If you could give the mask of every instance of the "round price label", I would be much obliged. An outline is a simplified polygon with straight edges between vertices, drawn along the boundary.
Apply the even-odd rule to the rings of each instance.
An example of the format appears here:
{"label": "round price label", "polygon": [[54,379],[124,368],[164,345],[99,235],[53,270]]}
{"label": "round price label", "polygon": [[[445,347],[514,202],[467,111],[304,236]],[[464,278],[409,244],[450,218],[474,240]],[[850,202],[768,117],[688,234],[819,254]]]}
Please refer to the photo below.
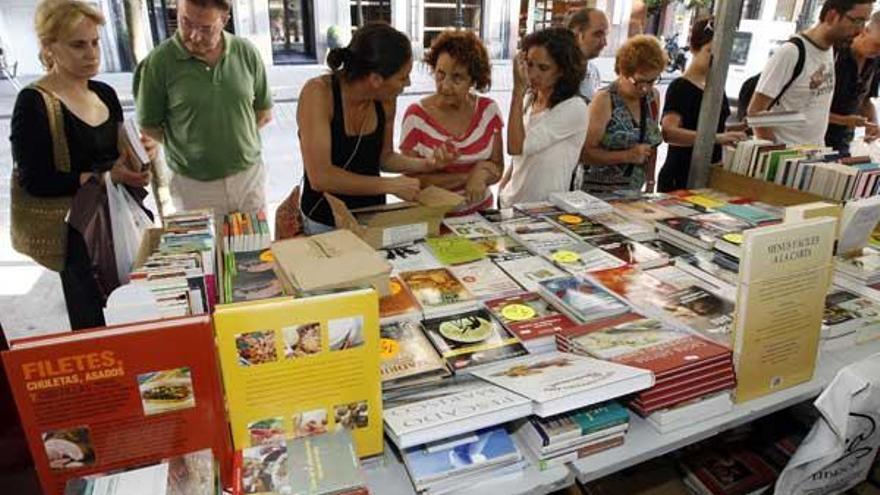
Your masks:
{"label": "round price label", "polygon": [[384,339],[384,338],[380,340],[380,356],[382,360],[392,359],[398,355],[400,351],[400,344],[396,341],[392,339]]}
{"label": "round price label", "polygon": [[571,225],[582,224],[584,219],[576,215],[565,214],[559,216],[558,219],[560,222]]}
{"label": "round price label", "polygon": [[740,233],[730,233],[722,235],[722,238],[726,241],[737,245],[741,245],[743,241],[743,235]]}
{"label": "round price label", "polygon": [[275,262],[274,257],[271,250],[268,249],[264,251],[259,255],[259,260],[262,262],[266,263]]}
{"label": "round price label", "polygon": [[565,264],[576,263],[581,259],[578,253],[566,250],[562,250],[558,251],[552,255],[553,260],[559,263]]}
{"label": "round price label", "polygon": [[524,321],[535,317],[536,312],[532,307],[522,304],[511,304],[503,308],[501,312],[502,316],[508,320],[513,321]]}

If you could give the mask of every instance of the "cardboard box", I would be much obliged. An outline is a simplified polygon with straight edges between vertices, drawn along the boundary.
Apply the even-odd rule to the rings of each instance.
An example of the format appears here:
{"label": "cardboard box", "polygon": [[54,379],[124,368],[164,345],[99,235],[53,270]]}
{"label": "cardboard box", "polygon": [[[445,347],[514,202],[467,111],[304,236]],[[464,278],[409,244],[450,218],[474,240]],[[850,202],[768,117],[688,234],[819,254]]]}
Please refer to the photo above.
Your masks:
{"label": "cardboard box", "polygon": [[463,196],[434,186],[430,186],[421,191],[416,203],[406,202],[354,210],[350,210],[342,201],[330,194],[324,194],[333,213],[337,228],[350,230],[374,248],[378,249],[411,242],[439,234],[440,224],[446,214],[465,201]]}
{"label": "cardboard box", "polygon": [[336,230],[331,232],[308,237],[295,238],[274,242],[271,247],[276,263],[275,269],[279,277],[288,290],[292,288],[297,292],[309,292],[367,286],[375,288],[381,297],[390,295],[389,278],[392,268],[385,258],[353,233],[347,230]]}

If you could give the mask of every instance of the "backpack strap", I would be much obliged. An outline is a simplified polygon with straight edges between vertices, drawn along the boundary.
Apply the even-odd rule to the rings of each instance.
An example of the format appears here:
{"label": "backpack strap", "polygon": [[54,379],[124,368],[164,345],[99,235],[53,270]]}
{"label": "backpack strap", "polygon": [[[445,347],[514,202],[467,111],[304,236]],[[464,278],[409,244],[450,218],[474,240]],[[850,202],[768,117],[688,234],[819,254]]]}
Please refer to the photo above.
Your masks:
{"label": "backpack strap", "polygon": [[786,42],[794,44],[797,48],[798,52],[798,58],[791,77],[783,87],[780,92],[771,102],[767,108],[768,110],[778,104],[781,98],[803,71],[805,63],[806,54],[806,50],[803,39],[797,36],[795,36],[786,41]]}

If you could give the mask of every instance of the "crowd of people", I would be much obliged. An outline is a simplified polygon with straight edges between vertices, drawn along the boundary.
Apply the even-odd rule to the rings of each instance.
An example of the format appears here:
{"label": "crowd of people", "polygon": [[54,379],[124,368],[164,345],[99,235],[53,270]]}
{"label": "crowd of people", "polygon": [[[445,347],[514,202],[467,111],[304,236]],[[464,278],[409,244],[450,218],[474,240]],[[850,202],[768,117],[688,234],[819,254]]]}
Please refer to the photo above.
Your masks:
{"label": "crowd of people", "polygon": [[[668,58],[656,37],[635,34],[616,51],[614,80],[605,86],[593,61],[604,50],[610,23],[602,11],[585,7],[570,14],[565,25],[527,34],[512,64],[513,88],[508,111],[483,94],[491,87],[492,66],[484,43],[471,31],[447,31],[437,36],[423,58],[433,75],[437,91],[403,109],[403,128],[394,129],[397,99],[407,86],[414,61],[410,39],[386,23],[369,23],[356,30],[349,45],[329,51],[326,72],[309,80],[301,90],[296,115],[305,177],[295,188],[299,220],[306,235],[334,229],[334,218],[324,193],[334,194],[352,209],[383,204],[389,195],[411,202],[428,184],[459,192],[466,202],[452,214],[468,214],[491,207],[546,200],[552,192],[580,189],[597,194],[612,191],[669,191],[686,187],[705,84],[713,59],[714,19],[696,19],[688,36],[691,59],[685,71],[667,87],[664,99],[656,87]],[[167,165],[173,173],[169,188],[176,208],[211,208],[218,214],[265,209],[266,174],[262,163],[260,128],[271,121],[273,103],[264,65],[253,44],[223,30],[231,13],[230,0],[181,0],[178,4],[178,31],[139,63],[132,83],[142,141],[153,159],[162,144]],[[94,79],[100,67],[99,30],[106,20],[92,5],[80,0],[43,0],[37,9],[36,28],[46,75],[20,92],[15,105],[10,136],[19,196],[63,211],[84,185],[109,180],[142,194],[153,179],[149,170],[143,171],[121,139],[122,110],[113,88]],[[768,110],[797,111],[807,116],[806,123],[754,130],[755,136],[790,144],[824,143],[846,153],[856,127],[865,127],[868,141],[880,135],[871,98],[877,96],[880,75],[880,14],[872,14],[870,0],[825,0],[817,24],[776,49],[748,101],[738,102],[752,114]],[[61,259],[45,265],[60,272],[73,329],[101,326],[107,287],[95,282],[95,267],[81,229],[54,215],[51,228],[33,229],[47,211],[32,208],[11,226],[17,249],[38,259]],[[713,163],[721,159],[721,147],[748,138],[744,124],[730,122],[731,108],[725,96],[716,130]],[[657,170],[657,147],[669,143],[665,163]]]}

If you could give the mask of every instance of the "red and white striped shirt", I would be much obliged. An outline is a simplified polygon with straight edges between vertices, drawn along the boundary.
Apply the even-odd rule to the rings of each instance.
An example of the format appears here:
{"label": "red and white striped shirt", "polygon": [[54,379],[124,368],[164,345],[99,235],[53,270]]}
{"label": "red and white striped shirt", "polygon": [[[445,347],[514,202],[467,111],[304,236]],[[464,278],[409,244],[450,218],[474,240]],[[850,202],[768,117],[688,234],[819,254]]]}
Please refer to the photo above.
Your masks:
{"label": "red and white striped shirt", "polygon": [[[423,157],[430,157],[435,148],[449,140],[460,155],[458,160],[442,170],[447,173],[469,173],[476,163],[491,159],[496,137],[504,125],[501,113],[495,101],[487,97],[477,96],[476,108],[470,124],[465,132],[459,136],[454,136],[440,125],[419,102],[411,104],[405,112],[402,125],[402,140],[399,149],[405,153],[411,153]],[[464,205],[451,214],[455,215],[464,215],[492,207],[493,199],[491,192],[487,189],[486,196],[480,201],[474,204]],[[464,188],[453,192],[464,193]]]}

